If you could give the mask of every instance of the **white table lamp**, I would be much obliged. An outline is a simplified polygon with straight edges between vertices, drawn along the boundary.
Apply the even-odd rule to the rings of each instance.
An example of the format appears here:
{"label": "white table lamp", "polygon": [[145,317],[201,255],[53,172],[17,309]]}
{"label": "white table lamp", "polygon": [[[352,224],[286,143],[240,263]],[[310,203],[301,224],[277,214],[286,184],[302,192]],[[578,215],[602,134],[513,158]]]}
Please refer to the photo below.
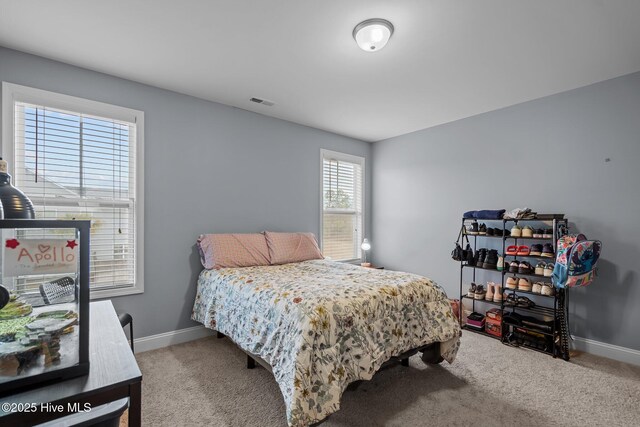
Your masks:
{"label": "white table lamp", "polygon": [[361,265],[364,267],[371,267],[371,263],[367,261],[367,252],[371,249],[371,245],[368,239],[364,238],[361,245],[361,248],[363,252],[364,256],[364,261]]}

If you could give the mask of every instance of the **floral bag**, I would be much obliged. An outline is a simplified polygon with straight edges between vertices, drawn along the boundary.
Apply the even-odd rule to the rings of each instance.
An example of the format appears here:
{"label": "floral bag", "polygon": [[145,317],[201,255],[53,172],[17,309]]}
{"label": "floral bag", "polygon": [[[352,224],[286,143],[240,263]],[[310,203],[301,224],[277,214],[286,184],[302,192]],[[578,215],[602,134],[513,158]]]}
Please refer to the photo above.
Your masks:
{"label": "floral bag", "polygon": [[597,240],[589,240],[582,234],[576,235],[567,235],[560,238],[557,244],[557,254],[552,279],[555,286],[559,288],[568,288],[588,285],[596,278],[596,264],[600,256],[602,243]]}

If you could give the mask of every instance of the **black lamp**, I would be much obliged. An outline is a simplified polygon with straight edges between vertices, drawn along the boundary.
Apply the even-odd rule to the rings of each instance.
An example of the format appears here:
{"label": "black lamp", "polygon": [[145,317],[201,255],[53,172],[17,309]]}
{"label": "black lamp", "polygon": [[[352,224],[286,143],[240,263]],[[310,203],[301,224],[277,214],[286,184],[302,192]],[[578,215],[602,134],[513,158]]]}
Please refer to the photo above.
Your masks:
{"label": "black lamp", "polygon": [[7,173],[7,162],[0,157],[0,202],[2,206],[3,219],[35,219],[35,213],[33,205],[29,198],[21,191],[15,187],[11,185],[11,175]]}

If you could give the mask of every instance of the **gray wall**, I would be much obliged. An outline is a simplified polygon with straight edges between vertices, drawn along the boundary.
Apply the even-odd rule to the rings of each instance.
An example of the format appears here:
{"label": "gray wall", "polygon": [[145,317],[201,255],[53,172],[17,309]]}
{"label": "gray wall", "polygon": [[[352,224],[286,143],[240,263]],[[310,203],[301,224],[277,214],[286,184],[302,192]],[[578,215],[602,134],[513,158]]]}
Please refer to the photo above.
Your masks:
{"label": "gray wall", "polygon": [[[194,326],[194,322],[189,320],[195,293],[195,279],[201,268],[193,245],[198,235],[207,232],[257,232],[262,230],[319,232],[320,192],[320,149],[325,148],[366,157],[366,169],[370,177],[370,144],[303,126],[133,82],[0,47],[0,80],[142,110],[145,114],[145,293],[112,299],[117,310],[130,312],[135,319],[135,335],[139,337]],[[371,229],[369,202],[365,213],[367,231]]]}
{"label": "gray wall", "polygon": [[601,276],[592,286],[571,292],[571,327],[575,335],[640,350],[640,216],[640,72],[593,85],[379,142],[373,145],[373,214],[375,218],[372,243],[375,262],[388,267],[427,275],[441,284],[451,296],[458,294],[459,268],[449,257],[464,211],[475,209],[530,207],[537,211],[566,213],[577,230],[603,242],[603,255],[599,265]]}

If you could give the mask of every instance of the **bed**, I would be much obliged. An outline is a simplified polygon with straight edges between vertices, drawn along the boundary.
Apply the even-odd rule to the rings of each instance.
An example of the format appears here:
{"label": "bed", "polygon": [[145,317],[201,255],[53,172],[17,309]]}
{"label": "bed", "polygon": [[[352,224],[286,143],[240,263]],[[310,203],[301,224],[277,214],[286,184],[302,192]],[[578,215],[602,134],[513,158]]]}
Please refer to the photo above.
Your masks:
{"label": "bed", "polygon": [[192,319],[230,338],[243,350],[268,364],[283,394],[289,426],[306,426],[322,420],[339,409],[341,395],[350,383],[360,380],[369,380],[380,367],[390,359],[438,343],[440,357],[450,363],[454,360],[459,347],[460,327],[442,288],[427,278],[413,274],[368,268],[325,260],[310,260],[288,264],[203,270],[199,277]]}

